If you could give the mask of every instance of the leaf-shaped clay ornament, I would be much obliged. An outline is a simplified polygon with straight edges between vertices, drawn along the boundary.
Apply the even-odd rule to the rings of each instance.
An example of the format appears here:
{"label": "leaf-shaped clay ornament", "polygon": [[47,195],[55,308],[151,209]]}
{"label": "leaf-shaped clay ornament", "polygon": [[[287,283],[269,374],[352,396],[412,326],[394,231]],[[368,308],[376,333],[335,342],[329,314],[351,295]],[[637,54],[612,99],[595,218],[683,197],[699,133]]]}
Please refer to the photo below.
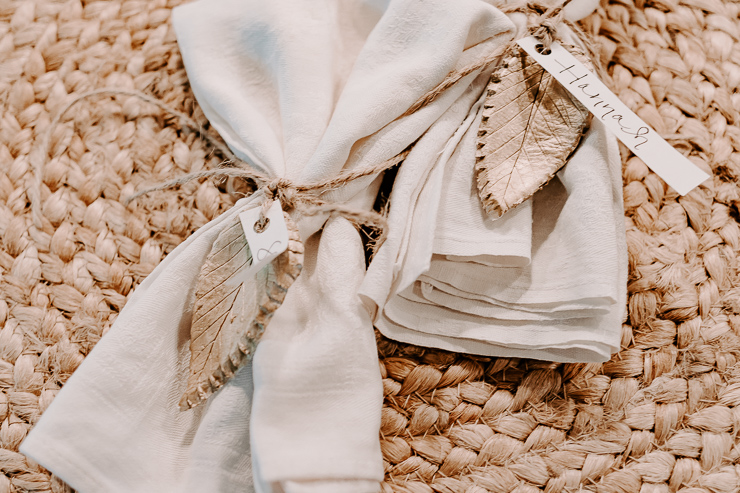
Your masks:
{"label": "leaf-shaped clay ornament", "polygon": [[289,234],[288,249],[256,273],[250,271],[252,256],[237,214],[216,239],[201,269],[196,288],[190,340],[191,358],[187,388],[179,404],[183,411],[200,404],[228,381],[241,366],[252,358],[256,346],[273,314],[282,303],[289,288],[301,272],[303,261],[303,248],[297,228],[288,215],[283,213]]}
{"label": "leaf-shaped clay ornament", "polygon": [[[589,111],[579,102],[546,71],[521,49],[516,54],[505,58],[501,69],[493,75],[488,85],[481,118],[476,155],[476,176],[479,194],[484,208],[489,215],[498,217],[528,198],[545,185],[563,165],[577,146],[589,120]],[[591,68],[590,60],[582,54],[574,53],[578,59]]]}

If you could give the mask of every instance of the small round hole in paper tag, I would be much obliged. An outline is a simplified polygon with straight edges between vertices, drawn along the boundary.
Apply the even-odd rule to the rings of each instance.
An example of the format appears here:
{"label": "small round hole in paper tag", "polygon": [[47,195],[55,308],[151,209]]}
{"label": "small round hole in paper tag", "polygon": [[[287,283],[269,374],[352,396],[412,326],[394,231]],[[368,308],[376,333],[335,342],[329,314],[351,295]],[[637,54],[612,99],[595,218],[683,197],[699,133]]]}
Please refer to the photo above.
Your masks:
{"label": "small round hole in paper tag", "polygon": [[549,48],[545,48],[543,44],[539,43],[535,46],[535,50],[541,55],[546,56],[551,54],[552,52],[553,51]]}
{"label": "small round hole in paper tag", "polygon": [[262,233],[269,227],[270,221],[269,217],[265,217],[263,222],[258,220],[253,227],[254,231],[258,234]]}

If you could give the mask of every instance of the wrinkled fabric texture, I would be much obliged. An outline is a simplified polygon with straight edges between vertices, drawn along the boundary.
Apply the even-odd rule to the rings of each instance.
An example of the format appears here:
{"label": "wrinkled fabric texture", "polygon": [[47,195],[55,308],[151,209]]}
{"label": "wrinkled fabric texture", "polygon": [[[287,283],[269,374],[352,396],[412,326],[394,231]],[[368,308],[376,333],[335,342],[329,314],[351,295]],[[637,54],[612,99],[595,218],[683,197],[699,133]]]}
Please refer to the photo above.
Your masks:
{"label": "wrinkled fabric texture", "polygon": [[[482,209],[475,179],[475,158],[478,130],[485,93],[465,116],[455,116],[463,122],[443,151],[429,152],[417,144],[398,173],[390,199],[389,237],[372,262],[360,291],[374,317],[375,326],[386,336],[403,342],[461,352],[506,357],[534,358],[560,362],[605,362],[618,350],[626,301],[627,259],[621,184],[621,162],[615,137],[596,119],[567,164],[540,192],[499,218],[489,217]],[[559,34],[568,43],[579,45],[579,41],[565,25],[559,26]],[[519,36],[525,35],[523,19],[512,14]],[[428,133],[444,122],[441,117]],[[579,1],[568,6],[584,7]]]}
{"label": "wrinkled fabric texture", "polygon": [[[365,274],[360,234],[343,218],[295,217],[307,249],[304,271],[267,329],[253,361],[204,406],[181,413],[177,407],[188,372],[191,305],[198,271],[226,218],[260,202],[259,195],[242,200],[233,209],[206,225],[171,253],[138,288],[111,329],[73,375],[24,442],[20,450],[58,475],[81,493],[145,491],[171,492],[222,491],[363,493],[378,491],[383,469],[378,437],[382,392],[371,317],[357,294]],[[481,0],[366,0],[284,0],[266,3],[256,0],[202,0],[175,9],[173,21],[192,88],[206,116],[236,154],[262,172],[302,182],[331,178],[342,170],[374,165],[396,155],[419,138],[418,147],[453,153],[456,146],[446,142],[463,137],[458,128],[476,100],[484,79],[473,73],[413,115],[398,118],[416,100],[439,83],[450,73],[513,39],[515,24],[491,4]],[[370,209],[380,181],[369,176],[326,194],[324,198]],[[426,132],[439,120],[444,131]]]}
{"label": "wrinkled fabric texture", "polygon": [[[594,124],[569,162],[545,188],[533,196],[531,216],[531,262],[520,266],[523,257],[508,257],[512,264],[482,265],[476,257],[466,263],[462,256],[452,261],[435,251],[436,246],[413,232],[406,232],[405,252],[399,247],[397,255],[427,260],[427,264],[407,273],[410,263],[397,261],[398,274],[386,277],[393,283],[387,292],[383,286],[373,285],[371,295],[386,293],[387,298],[372,298],[379,308],[376,323],[381,332],[396,340],[457,351],[508,357],[523,357],[565,362],[605,361],[618,349],[626,300],[627,259],[622,207],[620,158],[616,142],[599,121]],[[426,214],[430,207],[421,197],[411,208],[416,226],[424,220],[430,237],[440,222],[447,231],[454,231],[458,226],[453,217]],[[385,274],[394,270],[388,259],[393,252],[390,248],[370,266],[366,282],[380,278],[375,270]],[[459,232],[461,239],[476,232],[467,230],[463,221]],[[463,140],[462,145],[475,146],[475,139]],[[495,220],[491,228],[494,232],[500,220]],[[460,193],[458,203],[464,203],[464,194]],[[497,251],[496,245],[491,243],[491,254]],[[395,237],[387,241],[393,247]],[[456,193],[451,186],[447,193]]]}
{"label": "wrinkled fabric texture", "polygon": [[[342,218],[295,217],[306,246],[305,267],[269,326],[253,360],[203,406],[181,413],[176,405],[185,388],[189,361],[189,332],[194,288],[200,268],[217,235],[232,216],[261,202],[261,194],[244,199],[179,245],[138,287],[111,328],[64,387],[21,446],[22,451],[82,493],[147,491],[172,492],[368,493],[378,491],[384,473],[378,438],[382,395],[372,324],[371,297],[360,298],[359,291],[383,281],[379,301],[402,285],[412,286],[437,259],[495,268],[516,258],[519,266],[534,265],[532,224],[537,204],[528,203],[485,235],[492,242],[510,250],[470,249],[455,240],[439,209],[448,210],[439,181],[451,178],[460,190],[467,178],[445,165],[457,161],[462,139],[476,124],[476,103],[488,77],[474,72],[410,117],[398,118],[411,104],[445,78],[448,73],[510,41],[516,32],[515,22],[484,0],[279,0],[201,0],[175,9],[173,21],[192,88],[207,118],[239,157],[266,174],[302,182],[331,178],[341,170],[376,164],[392,157],[419,139],[399,174],[391,211],[411,205],[415,215],[392,220],[390,240],[377,255],[395,261],[391,251],[410,252],[398,261],[399,270],[365,272],[362,244],[355,228]],[[366,177],[323,196],[369,210],[379,187],[377,177]],[[461,297],[450,279],[442,290],[432,277],[402,300],[438,303],[437,295]],[[428,240],[434,251],[418,257],[413,252],[419,237]],[[473,215],[466,226],[473,233],[487,218]],[[459,348],[486,354],[490,341]],[[443,335],[426,332],[433,347],[447,344]],[[487,299],[487,292],[465,294],[471,303]],[[416,205],[418,199],[432,205],[424,214]],[[569,7],[587,4],[594,0],[574,0]],[[469,199],[463,214],[476,210]],[[459,326],[452,345],[466,326]]]}

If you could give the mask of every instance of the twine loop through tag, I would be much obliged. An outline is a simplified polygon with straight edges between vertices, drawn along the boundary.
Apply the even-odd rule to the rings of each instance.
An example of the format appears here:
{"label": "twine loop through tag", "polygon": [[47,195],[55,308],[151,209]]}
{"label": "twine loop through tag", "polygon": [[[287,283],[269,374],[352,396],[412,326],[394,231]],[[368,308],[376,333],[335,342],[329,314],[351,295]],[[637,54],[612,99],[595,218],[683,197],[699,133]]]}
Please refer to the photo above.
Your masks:
{"label": "twine loop through tag", "polygon": [[528,3],[525,12],[528,16],[528,29],[530,34],[541,41],[543,55],[548,51],[553,41],[558,38],[558,25],[563,21],[564,15],[564,9],[572,0],[566,0],[561,4],[550,7],[543,11],[543,6],[536,3]]}

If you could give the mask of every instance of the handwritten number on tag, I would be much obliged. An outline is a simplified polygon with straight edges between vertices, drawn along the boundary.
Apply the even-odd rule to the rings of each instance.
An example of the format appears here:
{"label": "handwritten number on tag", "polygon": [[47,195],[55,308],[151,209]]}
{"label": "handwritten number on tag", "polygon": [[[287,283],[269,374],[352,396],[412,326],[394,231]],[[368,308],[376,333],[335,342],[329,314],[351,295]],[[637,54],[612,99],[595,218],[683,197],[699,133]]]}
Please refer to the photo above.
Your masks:
{"label": "handwritten number on tag", "polygon": [[246,240],[250,248],[256,254],[251,269],[252,273],[256,273],[274,258],[288,248],[289,236],[280,201],[274,200],[270,206],[264,218],[260,217],[260,207],[245,210],[239,214]]}
{"label": "handwritten number on tag", "polygon": [[285,249],[282,241],[278,240],[271,245],[269,249],[260,248],[256,256],[258,261],[262,262],[266,258],[270,255],[278,254]]}

